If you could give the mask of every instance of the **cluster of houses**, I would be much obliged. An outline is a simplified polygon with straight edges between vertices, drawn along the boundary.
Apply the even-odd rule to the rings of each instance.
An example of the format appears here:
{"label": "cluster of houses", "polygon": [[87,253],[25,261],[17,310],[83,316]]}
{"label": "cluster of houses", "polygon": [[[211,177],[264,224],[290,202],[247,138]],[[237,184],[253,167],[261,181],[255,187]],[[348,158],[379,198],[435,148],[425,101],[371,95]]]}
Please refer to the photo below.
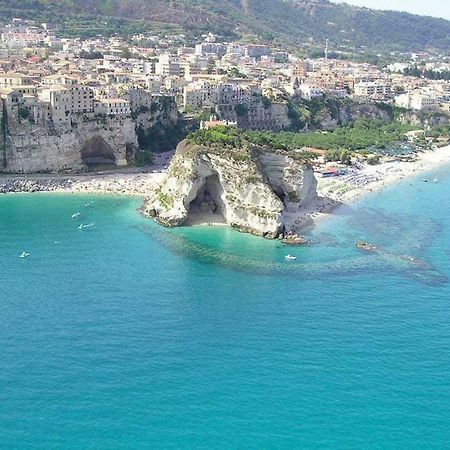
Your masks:
{"label": "cluster of houses", "polygon": [[374,65],[335,59],[301,59],[286,52],[272,49],[265,45],[224,42],[212,34],[204,35],[201,42],[194,46],[187,46],[182,35],[168,37],[141,35],[133,36],[132,45],[118,37],[106,38],[99,37],[85,40],[61,38],[46,24],[39,24],[16,19],[4,25],[1,30],[0,53],[0,94],[6,105],[36,123],[47,121],[61,125],[70,123],[74,115],[86,115],[129,116],[133,109],[133,98],[166,95],[174,97],[180,110],[188,114],[202,112],[206,115],[212,114],[225,121],[241,123],[249,127],[282,129],[286,123],[286,99],[294,96],[309,100],[326,96],[341,98],[349,97],[362,102],[386,102],[417,110],[439,109],[450,111],[450,82],[409,77],[396,70],[381,70]]}
{"label": "cluster of houses", "polygon": [[99,90],[87,85],[80,83],[69,77],[61,79],[59,84],[53,83],[48,84],[44,81],[16,73],[0,74],[0,93],[8,112],[24,119],[28,119],[34,123],[39,124],[50,122],[56,125],[70,125],[75,115],[88,118],[97,115],[122,116],[129,116],[131,112],[130,101],[126,98],[120,98],[116,96],[104,96],[99,94]]}

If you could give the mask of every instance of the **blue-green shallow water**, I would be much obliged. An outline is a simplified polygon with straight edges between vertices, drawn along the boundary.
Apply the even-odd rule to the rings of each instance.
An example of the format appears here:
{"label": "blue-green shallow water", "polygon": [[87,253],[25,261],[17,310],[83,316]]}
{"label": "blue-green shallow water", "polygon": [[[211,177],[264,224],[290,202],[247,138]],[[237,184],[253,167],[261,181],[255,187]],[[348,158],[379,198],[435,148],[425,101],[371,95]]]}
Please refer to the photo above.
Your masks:
{"label": "blue-green shallow water", "polygon": [[[66,196],[0,196],[0,448],[9,448],[366,448],[446,448],[450,439],[450,250],[450,177],[447,169],[430,176],[439,178],[438,185],[414,180],[372,196],[333,219],[325,221],[310,235],[315,244],[305,248],[291,248],[222,228],[163,229],[138,215],[138,200]],[[376,254],[355,249],[358,238],[377,244],[380,250]],[[78,224],[93,222],[95,227],[79,231]],[[290,264],[283,259],[288,252],[299,258]],[[28,260],[17,257],[23,250],[32,253]],[[78,220],[70,218],[77,210],[83,214]]]}

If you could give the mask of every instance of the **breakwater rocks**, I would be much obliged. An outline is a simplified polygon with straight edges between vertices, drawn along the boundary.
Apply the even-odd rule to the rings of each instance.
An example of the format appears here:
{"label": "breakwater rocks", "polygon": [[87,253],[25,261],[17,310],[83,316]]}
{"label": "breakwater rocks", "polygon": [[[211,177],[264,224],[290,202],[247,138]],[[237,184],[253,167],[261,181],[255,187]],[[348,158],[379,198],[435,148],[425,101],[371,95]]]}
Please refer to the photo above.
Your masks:
{"label": "breakwater rocks", "polygon": [[15,179],[10,179],[0,180],[0,194],[15,193],[50,192],[60,190],[69,190],[74,185],[74,181],[70,179],[30,179],[19,178]]}
{"label": "breakwater rocks", "polygon": [[145,197],[163,177],[162,173],[118,173],[101,176],[85,174],[81,175],[76,175],[69,177],[60,176],[51,177],[50,175],[39,177],[35,176],[4,178],[0,178],[0,194],[12,193],[57,192],[91,194],[120,195]]}

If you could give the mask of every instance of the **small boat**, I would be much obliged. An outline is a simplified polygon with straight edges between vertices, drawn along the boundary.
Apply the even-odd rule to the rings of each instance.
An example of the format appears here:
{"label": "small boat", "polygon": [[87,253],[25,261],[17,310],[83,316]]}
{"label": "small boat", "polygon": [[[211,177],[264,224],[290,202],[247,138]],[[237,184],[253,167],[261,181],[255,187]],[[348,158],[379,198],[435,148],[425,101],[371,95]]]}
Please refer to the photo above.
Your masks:
{"label": "small boat", "polygon": [[96,224],[92,223],[89,223],[91,224],[80,224],[78,228],[79,230],[83,230],[83,229],[92,227]]}
{"label": "small boat", "polygon": [[288,260],[293,261],[297,259],[295,256],[289,254],[285,256],[285,259]]}
{"label": "small boat", "polygon": [[22,254],[18,257],[22,258],[26,258],[30,256],[30,254],[26,252],[22,252]]}
{"label": "small boat", "polygon": [[438,179],[436,177],[433,181],[434,183],[438,183]]}
{"label": "small boat", "polygon": [[75,213],[71,216],[72,218],[73,219],[78,218],[81,214],[82,213],[79,212]]}
{"label": "small boat", "polygon": [[422,179],[421,181],[426,183],[429,181],[427,179]]}

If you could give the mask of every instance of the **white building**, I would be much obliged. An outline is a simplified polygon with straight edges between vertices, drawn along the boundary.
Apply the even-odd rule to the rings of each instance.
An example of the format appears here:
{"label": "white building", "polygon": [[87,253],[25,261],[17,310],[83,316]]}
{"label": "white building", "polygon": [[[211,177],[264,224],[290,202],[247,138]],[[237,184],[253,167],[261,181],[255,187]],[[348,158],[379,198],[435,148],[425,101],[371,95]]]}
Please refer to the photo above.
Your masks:
{"label": "white building", "polygon": [[180,62],[178,58],[166,53],[160,56],[158,61],[155,65],[155,74],[162,76],[182,76],[182,68]]}
{"label": "white building", "polygon": [[4,74],[0,74],[0,88],[11,88],[23,85],[32,85],[32,78],[22,74],[14,73],[6,73]]}
{"label": "white building", "polygon": [[195,54],[200,56],[212,54],[217,54],[215,55],[222,56],[226,54],[227,48],[224,44],[220,43],[206,42],[202,43],[195,46]]}
{"label": "white building", "polygon": [[261,90],[254,85],[219,82],[203,81],[197,81],[190,84],[184,88],[183,95],[183,104],[184,108],[188,108],[197,109],[203,107],[213,107],[217,105],[235,105],[248,103],[252,97],[252,95],[261,94]]}
{"label": "white building", "polygon": [[300,96],[305,99],[310,100],[313,98],[321,97],[323,94],[323,90],[317,86],[306,84],[301,84],[299,87]]}
{"label": "white building", "polygon": [[130,102],[126,100],[118,98],[111,98],[99,100],[95,102],[95,112],[98,114],[103,114],[115,116],[127,116],[131,113]]}
{"label": "white building", "polygon": [[355,96],[364,98],[377,99],[383,99],[391,95],[391,89],[390,85],[384,82],[379,81],[375,82],[370,82],[365,81],[355,84]]}
{"label": "white building", "polygon": [[439,105],[439,99],[434,95],[426,94],[420,91],[399,95],[395,97],[395,104],[400,107],[417,110],[427,110],[436,109]]}
{"label": "white building", "polygon": [[57,123],[69,122],[72,114],[94,114],[94,94],[91,88],[84,86],[74,86],[69,88],[61,86],[54,86],[56,87],[46,88],[41,91],[39,96],[41,100],[50,104],[51,114],[52,120]]}

